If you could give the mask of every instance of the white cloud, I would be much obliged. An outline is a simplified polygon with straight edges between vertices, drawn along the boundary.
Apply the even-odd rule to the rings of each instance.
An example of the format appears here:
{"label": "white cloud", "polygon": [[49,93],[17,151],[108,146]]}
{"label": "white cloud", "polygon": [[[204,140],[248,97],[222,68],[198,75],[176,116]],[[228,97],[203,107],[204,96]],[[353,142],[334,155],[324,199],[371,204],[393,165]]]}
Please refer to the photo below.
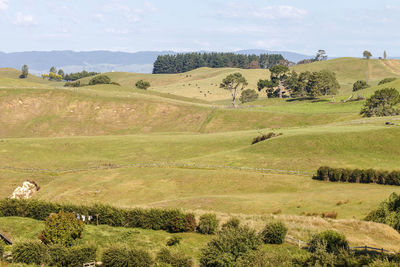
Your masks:
{"label": "white cloud", "polygon": [[105,20],[103,14],[99,13],[98,13],[94,15],[93,14],[93,18],[96,20],[100,22],[104,22]]}
{"label": "white cloud", "polygon": [[36,25],[37,23],[37,22],[34,16],[30,14],[27,14],[17,13],[16,18],[14,22],[15,25],[28,26]]}
{"label": "white cloud", "polygon": [[8,8],[8,0],[0,0],[0,10],[7,10]]}
{"label": "white cloud", "polygon": [[273,20],[280,19],[302,19],[307,15],[307,11],[293,6],[286,5],[268,6],[260,7],[252,5],[247,4],[235,3],[230,3],[225,9],[218,14],[226,18],[232,18],[255,19]]}
{"label": "white cloud", "polygon": [[158,11],[158,9],[154,4],[149,1],[144,2],[142,6],[140,7],[135,8],[131,8],[127,5],[123,4],[116,0],[110,3],[105,5],[102,7],[103,11],[110,12],[117,12],[118,14],[122,14],[124,17],[130,21],[137,22],[141,21],[143,17],[150,13],[153,13]]}

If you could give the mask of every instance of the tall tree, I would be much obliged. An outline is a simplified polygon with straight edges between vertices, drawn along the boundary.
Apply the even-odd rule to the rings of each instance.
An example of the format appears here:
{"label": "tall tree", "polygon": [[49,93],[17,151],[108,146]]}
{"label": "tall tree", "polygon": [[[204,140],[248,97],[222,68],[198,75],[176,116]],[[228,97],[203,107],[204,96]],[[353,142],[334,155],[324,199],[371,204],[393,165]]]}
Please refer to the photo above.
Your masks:
{"label": "tall tree", "polygon": [[243,75],[239,73],[229,74],[226,78],[225,77],[219,87],[230,91],[232,98],[232,104],[235,109],[236,107],[236,100],[237,94],[239,89],[242,90],[249,84]]}
{"label": "tall tree", "polygon": [[54,73],[57,74],[57,71],[55,67],[53,66],[52,66],[49,71],[50,73]]}
{"label": "tall tree", "polygon": [[327,57],[326,52],[326,51],[321,49],[319,50],[317,51],[319,52],[317,52],[315,60],[318,61],[327,60],[328,55]]}
{"label": "tall tree", "polygon": [[372,56],[371,52],[367,50],[366,49],[363,53],[363,57],[367,59],[370,59]]}
{"label": "tall tree", "polygon": [[400,93],[396,89],[392,88],[385,88],[375,92],[366,102],[360,113],[362,115],[366,117],[379,116],[392,116],[400,114],[400,110],[396,107],[400,102]]}
{"label": "tall tree", "polygon": [[58,75],[62,76],[64,79],[65,75],[65,74],[63,70],[61,69],[58,70]]}
{"label": "tall tree", "polygon": [[386,61],[387,57],[387,53],[385,49],[383,56],[383,57]]}
{"label": "tall tree", "polygon": [[27,65],[26,64],[24,65],[23,66],[21,70],[22,74],[21,72],[20,78],[27,78],[29,74],[29,69]]}

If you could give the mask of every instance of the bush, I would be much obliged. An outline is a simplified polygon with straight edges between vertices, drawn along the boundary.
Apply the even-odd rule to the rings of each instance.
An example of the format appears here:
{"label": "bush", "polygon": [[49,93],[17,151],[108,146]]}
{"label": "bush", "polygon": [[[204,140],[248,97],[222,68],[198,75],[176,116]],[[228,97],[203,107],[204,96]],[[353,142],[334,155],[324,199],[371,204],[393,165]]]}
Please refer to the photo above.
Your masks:
{"label": "bush", "polygon": [[240,225],[240,220],[238,218],[234,217],[230,219],[225,223],[221,227],[223,231],[226,228],[232,227],[234,228],[238,228]]}
{"label": "bush", "polygon": [[150,83],[147,81],[140,80],[136,82],[135,86],[140,89],[146,90],[150,87]]}
{"label": "bush", "polygon": [[281,133],[279,134],[278,135],[272,132],[271,132],[267,134],[263,134],[254,138],[252,142],[252,144],[255,144],[259,142],[264,141],[277,136],[282,135]]}
{"label": "bush", "polygon": [[353,91],[356,91],[365,89],[369,87],[369,86],[366,81],[360,80],[356,81],[353,85]]}
{"label": "bush", "polygon": [[348,250],[349,246],[345,236],[342,234],[338,232],[332,230],[328,230],[314,235],[309,242],[308,250],[311,252],[315,252],[319,246],[324,246],[326,252],[331,253],[338,253],[342,250]]}
{"label": "bush", "polygon": [[262,240],[265,244],[281,244],[283,243],[286,236],[288,230],[286,226],[281,222],[271,222],[266,225],[263,230],[260,234],[260,236]]}
{"label": "bush", "polygon": [[174,236],[169,239],[168,240],[166,244],[168,246],[173,246],[179,244],[182,239],[183,238],[176,236]]}
{"label": "bush", "polygon": [[214,214],[208,213],[210,214],[205,214],[200,217],[199,223],[197,227],[197,231],[202,234],[214,234],[217,232],[219,224],[219,220],[217,218],[215,214]]}
{"label": "bush", "polygon": [[228,227],[218,233],[218,235],[210,241],[204,249],[202,249],[200,260],[200,266],[236,266],[236,263],[240,257],[244,255],[253,250],[255,250],[260,246],[261,242],[258,236],[254,230],[247,227],[240,227],[236,228],[232,227]]}
{"label": "bush", "polygon": [[259,96],[255,90],[251,89],[247,89],[242,91],[239,101],[240,99],[241,103],[243,103],[252,102],[258,99]]}
{"label": "bush", "polygon": [[293,267],[292,256],[288,253],[281,253],[269,250],[270,251],[263,251],[265,250],[253,250],[246,254],[240,257],[237,262],[237,267],[247,267],[251,266],[258,267],[270,267],[274,266],[285,267]]}
{"label": "bush", "polygon": [[119,246],[115,246],[105,249],[102,256],[102,266],[107,267],[125,267],[127,266],[148,267],[152,266],[153,262],[152,258],[148,252],[140,249],[129,249],[125,247]]}
{"label": "bush", "polygon": [[391,82],[396,80],[396,78],[386,78],[382,80],[378,83],[380,85]]}
{"label": "bush", "polygon": [[39,242],[33,241],[27,241],[29,242],[19,243],[13,245],[12,250],[13,262],[20,263],[31,264],[35,264],[39,265],[47,262],[48,260],[48,256],[47,247],[43,244]]}
{"label": "bush", "polygon": [[44,223],[44,230],[40,233],[39,239],[45,244],[60,244],[66,246],[71,246],[77,238],[81,238],[82,233],[84,229],[84,223],[76,219],[74,213],[66,213],[62,211],[56,214],[52,214],[48,217],[46,219]]}
{"label": "bush", "polygon": [[49,254],[50,260],[49,265],[58,267],[72,266],[70,267],[77,266],[82,266],[84,263],[96,261],[96,248],[91,246],[77,246],[68,248],[58,244],[49,246]]}
{"label": "bush", "polygon": [[385,89],[378,90],[367,100],[362,109],[360,113],[362,115],[365,117],[380,116],[380,117],[385,116],[392,116],[399,115],[400,111],[397,106],[400,102],[400,93],[394,88],[383,88]]}
{"label": "bush", "polygon": [[329,181],[329,173],[330,169],[329,167],[323,166],[324,167],[320,167],[317,171],[317,176],[313,178],[324,181]]}
{"label": "bush", "polygon": [[108,76],[104,75],[99,75],[95,77],[90,80],[89,85],[104,84],[109,84],[111,83],[111,79]]}
{"label": "bush", "polygon": [[64,85],[64,87],[80,87],[81,84],[80,81],[76,81],[74,82],[66,82]]}
{"label": "bush", "polygon": [[193,266],[193,262],[192,258],[185,255],[184,253],[180,252],[173,252],[166,248],[162,248],[157,254],[156,260],[159,264],[160,263],[168,264],[173,267],[189,267]]}

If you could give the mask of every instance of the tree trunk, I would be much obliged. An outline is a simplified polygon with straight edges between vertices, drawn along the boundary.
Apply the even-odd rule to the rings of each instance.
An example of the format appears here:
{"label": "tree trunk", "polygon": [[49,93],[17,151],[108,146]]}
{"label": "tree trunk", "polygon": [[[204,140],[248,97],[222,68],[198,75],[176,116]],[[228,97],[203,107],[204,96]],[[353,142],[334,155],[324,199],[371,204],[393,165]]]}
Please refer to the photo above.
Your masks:
{"label": "tree trunk", "polygon": [[279,90],[279,98],[282,99],[283,87],[281,81],[280,81],[278,86]]}

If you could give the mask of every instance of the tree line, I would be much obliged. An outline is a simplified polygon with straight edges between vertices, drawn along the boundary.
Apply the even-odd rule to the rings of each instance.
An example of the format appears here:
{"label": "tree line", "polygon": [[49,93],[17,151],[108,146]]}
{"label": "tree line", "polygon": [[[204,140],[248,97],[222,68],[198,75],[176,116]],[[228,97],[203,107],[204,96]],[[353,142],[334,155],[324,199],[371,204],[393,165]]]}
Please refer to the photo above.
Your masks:
{"label": "tree line", "polygon": [[153,67],[153,74],[181,73],[202,67],[219,68],[227,67],[247,69],[260,69],[258,68],[266,69],[278,64],[289,64],[289,61],[285,60],[283,56],[279,54],[246,55],[230,53],[182,53],[175,55],[161,55],[157,57]]}

